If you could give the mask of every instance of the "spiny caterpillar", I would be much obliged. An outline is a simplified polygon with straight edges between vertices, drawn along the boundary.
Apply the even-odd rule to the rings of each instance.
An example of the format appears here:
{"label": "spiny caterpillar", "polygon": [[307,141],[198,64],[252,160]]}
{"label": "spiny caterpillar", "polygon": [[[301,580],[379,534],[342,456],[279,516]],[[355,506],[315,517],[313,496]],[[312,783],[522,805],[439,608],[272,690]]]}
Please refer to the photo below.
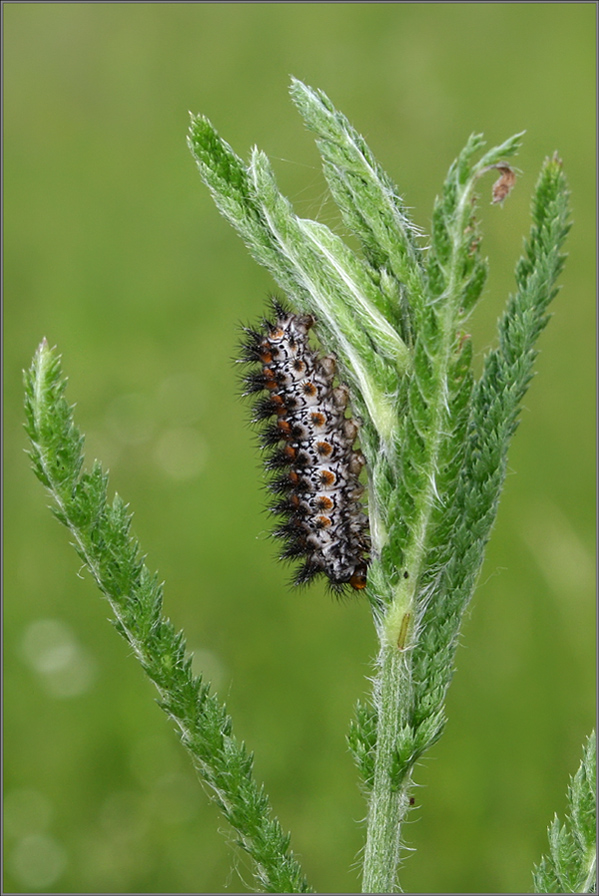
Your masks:
{"label": "spiny caterpillar", "polygon": [[[359,591],[366,587],[369,544],[368,521],[360,501],[363,488],[358,479],[366,460],[361,452],[352,448],[358,433],[358,422],[345,416],[350,392],[344,384],[333,386],[337,364],[333,355],[322,356],[309,345],[309,332],[316,320],[310,315],[294,315],[273,298],[271,306],[274,320],[263,320],[259,329],[244,328],[241,361],[259,365],[243,376],[244,395],[266,392],[255,404],[252,420],[264,424],[261,434],[261,447],[270,451],[264,465],[271,476],[267,486],[275,498],[270,511],[282,518],[272,534],[286,542],[280,559],[303,560],[293,579],[294,584],[303,585],[321,573],[327,577],[334,592],[343,592],[347,586]],[[275,416],[276,422],[265,423]]]}

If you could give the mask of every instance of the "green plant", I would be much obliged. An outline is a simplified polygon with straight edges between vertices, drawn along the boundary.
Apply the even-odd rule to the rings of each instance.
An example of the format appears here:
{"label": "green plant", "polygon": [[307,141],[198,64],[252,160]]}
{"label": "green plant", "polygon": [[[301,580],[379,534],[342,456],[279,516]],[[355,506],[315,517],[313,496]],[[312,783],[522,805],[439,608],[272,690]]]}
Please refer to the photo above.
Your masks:
{"label": "green plant", "polygon": [[568,788],[568,824],[560,826],[557,814],[548,830],[550,849],[550,855],[543,858],[534,872],[535,893],[596,893],[596,745],[594,730],[585,744],[581,763]]}
{"label": "green plant", "polygon": [[[476,186],[486,171],[499,169],[493,199],[504,199],[515,176],[505,160],[518,151],[520,134],[474,160],[484,145],[481,136],[473,136],[452,166],[435,205],[429,247],[424,249],[396,188],[359,135],[323,94],[294,80],[291,96],[317,138],[330,188],[346,224],[361,242],[360,257],[325,226],[297,217],[277,187],[268,159],[256,149],[247,167],[203,116],[192,118],[189,146],[220,210],[238,230],[256,259],[268,268],[295,307],[315,314],[321,344],[337,353],[342,377],[352,388],[354,409],[361,418],[360,443],[368,464],[368,497],[372,550],[367,592],[380,642],[372,702],[358,705],[348,738],[369,802],[363,885],[365,892],[397,891],[402,824],[409,810],[414,764],[441,735],[445,721],[445,703],[461,619],[472,594],[496,513],[505,474],[508,445],[517,425],[520,404],[532,376],[536,339],[548,320],[548,309],[564,259],[560,251],[568,229],[568,191],[557,155],[543,164],[533,199],[531,234],[516,269],[516,290],[499,322],[499,346],[488,353],[481,378],[475,382],[470,367],[472,345],[464,324],[483,290],[487,270],[475,216]],[[175,720],[199,772],[253,860],[257,884],[267,892],[302,892],[310,890],[266,797],[252,777],[252,758],[234,738],[226,711],[191,672],[182,637],[161,615],[162,592],[130,534],[130,515],[118,496],[108,504],[106,477],[97,463],[90,474],[82,473],[82,438],[74,425],[56,355],[42,342],[26,380],[28,428],[34,471],[55,497],[56,515],[74,533],[77,550],[113,607],[117,625],[159,690],[161,707]]]}
{"label": "green plant", "polygon": [[284,834],[272,813],[264,790],[255,783],[252,773],[253,758],[233,735],[231,721],[224,707],[201,680],[191,674],[191,658],[186,652],[184,638],[162,614],[162,587],[144,563],[137,541],[130,535],[131,515],[118,494],[110,504],[107,495],[107,476],[96,461],[91,472],[83,472],[83,438],[73,422],[73,411],[64,398],[66,380],[62,377],[59,357],[42,341],[26,379],[26,428],[30,439],[33,470],[54,498],[53,513],[73,533],[75,549],[113,610],[116,630],[124,637],[159,693],[159,704],[178,727],[180,736],[209,792],[237,834],[237,843],[253,857],[256,881],[266,892],[305,892],[309,890],[297,862],[289,850],[289,836]]}

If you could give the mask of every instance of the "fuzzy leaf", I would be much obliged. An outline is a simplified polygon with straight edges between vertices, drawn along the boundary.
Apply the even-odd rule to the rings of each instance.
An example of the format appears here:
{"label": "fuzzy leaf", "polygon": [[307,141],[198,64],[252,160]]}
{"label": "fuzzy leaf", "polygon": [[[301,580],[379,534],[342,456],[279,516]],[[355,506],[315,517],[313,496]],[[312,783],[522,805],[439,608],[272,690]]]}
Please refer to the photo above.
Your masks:
{"label": "fuzzy leaf", "polygon": [[83,438],[74,424],[73,411],[64,398],[66,380],[62,377],[59,356],[43,341],[25,378],[26,402],[26,429],[31,441],[31,455],[34,471],[55,500],[57,518],[73,533],[76,549],[115,613],[115,626],[160,692],[159,704],[177,725],[182,740],[211,795],[237,833],[237,842],[253,859],[256,882],[264,892],[306,892],[310,890],[293,853],[289,851],[289,837],[273,815],[263,789],[255,783],[252,770],[253,757],[233,738],[231,721],[225,709],[198,676],[193,678],[183,635],[175,632],[171,623],[162,616],[162,587],[143,561],[139,545],[131,533],[131,515],[127,505],[117,495],[111,503],[106,502],[107,478],[97,462],[90,473],[81,473]]}

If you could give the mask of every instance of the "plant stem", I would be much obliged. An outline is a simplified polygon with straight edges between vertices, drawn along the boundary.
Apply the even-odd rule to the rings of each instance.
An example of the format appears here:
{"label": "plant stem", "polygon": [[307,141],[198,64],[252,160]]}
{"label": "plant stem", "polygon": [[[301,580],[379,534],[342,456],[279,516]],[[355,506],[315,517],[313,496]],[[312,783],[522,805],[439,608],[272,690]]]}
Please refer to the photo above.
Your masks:
{"label": "plant stem", "polygon": [[377,757],[369,810],[363,872],[363,893],[391,893],[397,891],[397,870],[400,859],[401,822],[409,805],[408,791],[411,783],[409,774],[404,778],[400,787],[396,787],[397,744],[401,737],[402,730],[409,722],[409,701],[405,699],[410,690],[410,676],[407,666],[407,654],[391,645],[383,644],[379,655],[380,673],[376,683],[376,700],[378,708]]}

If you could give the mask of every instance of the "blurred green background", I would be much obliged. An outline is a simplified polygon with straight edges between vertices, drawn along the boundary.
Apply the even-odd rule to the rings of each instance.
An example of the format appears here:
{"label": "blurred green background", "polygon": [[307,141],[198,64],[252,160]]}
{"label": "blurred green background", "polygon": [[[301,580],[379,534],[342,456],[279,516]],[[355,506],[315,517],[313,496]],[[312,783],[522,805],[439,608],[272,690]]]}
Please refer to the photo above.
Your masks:
{"label": "blurred green background", "polygon": [[166,584],[165,608],[232,712],[236,732],[256,754],[256,769],[315,889],[357,892],[365,808],[345,739],[355,700],[366,695],[377,643],[365,601],[335,602],[320,587],[290,594],[284,569],[272,559],[257,456],[233,369],[238,323],[258,318],[273,285],[215,209],[185,145],[189,111],[205,113],[242,157],[255,142],[272,158],[281,187],[300,213],[340,227],[339,215],[328,198],[315,147],[287,96],[290,74],[325,90],[365,137],[425,229],[447,168],[472,131],[483,131],[491,144],[526,128],[518,183],[504,208],[489,206],[492,175],[482,189],[480,214],[492,267],[485,296],[471,324],[478,368],[513,280],[513,269],[529,226],[529,200],[543,157],[559,149],[571,185],[574,224],[566,269],[512,452],[503,503],[457,658],[445,736],[418,767],[417,809],[403,836],[416,852],[406,860],[402,886],[409,892],[512,892],[532,889],[531,868],[544,849],[552,813],[564,813],[567,779],[578,767],[583,739],[594,723],[595,4],[75,4],[4,4],[4,118],[5,676],[5,891],[245,891],[251,882],[246,862],[221,837],[224,824],[202,791],[140,668],[107,622],[108,611],[47,507],[24,453],[21,373],[43,335],[60,349],[90,461],[97,456],[111,471],[111,486],[132,503],[136,534]]}

